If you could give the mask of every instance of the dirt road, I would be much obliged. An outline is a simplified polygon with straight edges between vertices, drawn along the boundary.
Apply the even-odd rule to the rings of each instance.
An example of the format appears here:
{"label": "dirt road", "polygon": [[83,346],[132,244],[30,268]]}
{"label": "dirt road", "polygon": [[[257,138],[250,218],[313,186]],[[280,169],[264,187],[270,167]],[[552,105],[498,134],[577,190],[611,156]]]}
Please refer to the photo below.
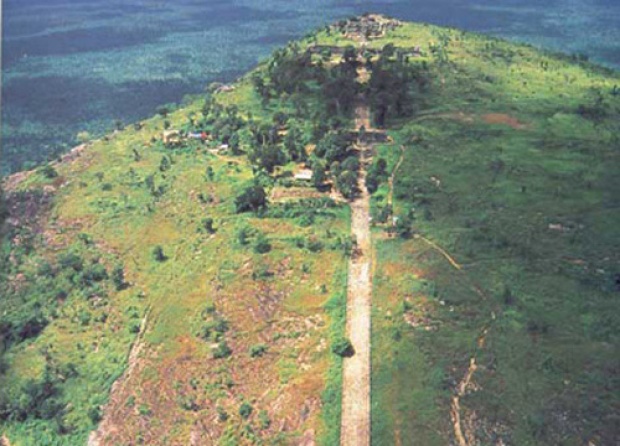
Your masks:
{"label": "dirt road", "polygon": [[[341,446],[368,446],[370,442],[370,357],[371,309],[371,257],[370,212],[369,195],[365,187],[365,152],[369,147],[360,143],[362,165],[359,180],[360,194],[351,202],[352,218],[352,234],[357,242],[357,250],[350,260],[349,267],[347,305],[347,334],[353,345],[355,352],[353,356],[344,360],[343,369],[343,386],[341,432]],[[369,112],[366,104],[360,103],[356,109],[356,127],[364,126],[369,128]]]}

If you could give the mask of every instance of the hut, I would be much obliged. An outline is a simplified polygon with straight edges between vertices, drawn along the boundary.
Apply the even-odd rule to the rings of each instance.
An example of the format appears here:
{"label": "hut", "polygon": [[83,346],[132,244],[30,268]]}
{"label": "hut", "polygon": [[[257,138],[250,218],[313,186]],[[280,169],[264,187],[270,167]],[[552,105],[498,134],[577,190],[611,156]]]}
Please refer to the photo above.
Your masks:
{"label": "hut", "polygon": [[162,139],[165,145],[173,144],[177,144],[181,142],[181,136],[179,131],[177,130],[167,130],[163,132]]}
{"label": "hut", "polygon": [[313,174],[312,170],[308,169],[303,169],[294,174],[294,178],[295,180],[302,181],[311,181],[313,176]]}

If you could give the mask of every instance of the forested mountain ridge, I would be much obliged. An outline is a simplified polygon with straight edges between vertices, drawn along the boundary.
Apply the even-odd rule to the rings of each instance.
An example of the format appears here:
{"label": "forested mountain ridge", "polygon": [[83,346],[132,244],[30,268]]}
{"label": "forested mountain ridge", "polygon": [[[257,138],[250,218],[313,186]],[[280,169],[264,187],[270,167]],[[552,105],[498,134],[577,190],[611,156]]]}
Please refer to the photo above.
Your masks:
{"label": "forested mountain ridge", "polygon": [[[348,261],[360,248],[351,236],[349,204],[360,196],[360,175],[369,196],[372,232],[371,436],[373,444],[615,444],[618,440],[618,301],[620,265],[618,146],[620,91],[618,74],[573,58],[456,30],[368,16],[338,23],[279,50],[233,85],[212,85],[207,94],[178,109],[160,108],[156,116],[75,149],[61,161],[6,178],[0,212],[4,223],[0,293],[0,431],[12,444],[128,444],[337,444],[340,438],[342,362],[350,353],[345,329]],[[355,119],[361,103],[369,107],[371,122],[360,127]],[[363,141],[371,141],[369,157],[358,156]]]}

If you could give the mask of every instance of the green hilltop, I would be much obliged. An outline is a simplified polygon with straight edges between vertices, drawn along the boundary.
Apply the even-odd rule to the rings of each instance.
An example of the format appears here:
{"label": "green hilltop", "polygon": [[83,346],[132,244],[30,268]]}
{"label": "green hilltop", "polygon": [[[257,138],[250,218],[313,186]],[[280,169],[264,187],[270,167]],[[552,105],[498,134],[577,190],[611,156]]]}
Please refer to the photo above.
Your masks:
{"label": "green hilltop", "polygon": [[[210,85],[209,92],[179,107],[161,107],[155,116],[78,147],[54,163],[5,178],[0,209],[3,236],[0,273],[0,445],[339,444],[343,361],[349,347],[345,333],[348,262],[358,249],[351,233],[350,201],[359,195],[360,174],[369,193],[372,231],[371,444],[605,445],[618,443],[620,288],[620,75],[580,59],[459,30],[366,16],[337,23],[282,48],[232,85]],[[370,109],[368,125],[357,126],[360,102]],[[359,159],[358,141],[371,141],[370,158]]]}

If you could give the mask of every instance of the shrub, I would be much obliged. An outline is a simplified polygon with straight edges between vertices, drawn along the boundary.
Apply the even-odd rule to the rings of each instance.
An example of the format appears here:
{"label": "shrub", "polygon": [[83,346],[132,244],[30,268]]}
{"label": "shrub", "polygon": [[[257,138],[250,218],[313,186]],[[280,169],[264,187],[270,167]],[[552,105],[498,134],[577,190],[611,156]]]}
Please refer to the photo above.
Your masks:
{"label": "shrub", "polygon": [[252,358],[259,357],[263,356],[266,352],[267,350],[267,346],[263,344],[257,344],[255,345],[250,347],[249,353]]}
{"label": "shrub", "polygon": [[316,239],[313,238],[306,241],[306,248],[310,251],[316,253],[316,252],[320,252],[323,248],[323,244],[320,240]]}
{"label": "shrub", "polygon": [[340,337],[332,342],[332,346],[331,348],[333,353],[341,357],[351,357],[354,353],[354,349],[352,344],[349,339],[344,337]]}
{"label": "shrub", "polygon": [[219,341],[221,337],[229,328],[228,323],[225,319],[219,318],[218,319],[206,322],[202,325],[198,331],[197,336],[205,340],[212,339],[216,341]]}
{"label": "shrub", "polygon": [[55,276],[55,272],[52,266],[49,262],[45,261],[43,261],[39,266],[38,268],[37,275],[43,277],[49,278],[53,278]]}
{"label": "shrub", "polygon": [[58,177],[58,173],[54,167],[48,164],[41,169],[41,172],[46,178],[51,179]]}
{"label": "shrub", "polygon": [[263,254],[267,253],[272,250],[271,249],[272,247],[267,237],[262,234],[260,234],[257,238],[256,242],[254,246],[254,251],[259,254]]}
{"label": "shrub", "polygon": [[270,270],[268,265],[260,264],[254,268],[254,269],[252,273],[252,279],[255,280],[263,279],[267,279],[274,276],[274,273]]}
{"label": "shrub", "polygon": [[247,402],[243,402],[245,403],[242,403],[239,409],[239,415],[244,419],[248,419],[252,413],[253,411],[253,407]]}
{"label": "shrub", "polygon": [[221,341],[218,345],[213,351],[213,358],[216,359],[222,359],[228,357],[232,354],[232,350],[231,349],[225,341]]}
{"label": "shrub", "polygon": [[64,269],[72,268],[75,272],[82,271],[83,267],[83,262],[82,258],[78,255],[73,253],[65,253],[59,258],[59,262],[60,266]]}
{"label": "shrub", "polygon": [[101,420],[102,416],[101,410],[99,406],[92,406],[88,411],[88,416],[93,424],[96,424]]}
{"label": "shrub", "polygon": [[85,285],[90,286],[96,282],[100,282],[108,278],[108,274],[107,271],[103,265],[99,263],[97,263],[90,266],[84,270],[82,277],[82,281]]}
{"label": "shrub", "polygon": [[88,326],[90,322],[92,317],[90,312],[86,311],[81,311],[78,315],[78,317],[79,321],[82,326]]}
{"label": "shrub", "polygon": [[271,421],[266,410],[261,410],[258,415],[259,425],[262,430],[268,429],[271,425]]}
{"label": "shrub", "polygon": [[251,228],[247,227],[241,227],[237,232],[237,240],[239,244],[239,245],[244,246],[248,244],[248,236],[249,238],[251,232]]}
{"label": "shrub", "polygon": [[149,407],[145,404],[141,404],[138,409],[139,414],[142,416],[148,416],[152,414],[152,412]]}
{"label": "shrub", "polygon": [[218,416],[218,421],[223,422],[227,421],[229,417],[228,413],[227,413],[223,407],[219,406],[216,409]]}
{"label": "shrub", "polygon": [[300,226],[305,227],[313,226],[312,225],[315,220],[314,215],[311,213],[305,213],[300,217],[299,222]]}

